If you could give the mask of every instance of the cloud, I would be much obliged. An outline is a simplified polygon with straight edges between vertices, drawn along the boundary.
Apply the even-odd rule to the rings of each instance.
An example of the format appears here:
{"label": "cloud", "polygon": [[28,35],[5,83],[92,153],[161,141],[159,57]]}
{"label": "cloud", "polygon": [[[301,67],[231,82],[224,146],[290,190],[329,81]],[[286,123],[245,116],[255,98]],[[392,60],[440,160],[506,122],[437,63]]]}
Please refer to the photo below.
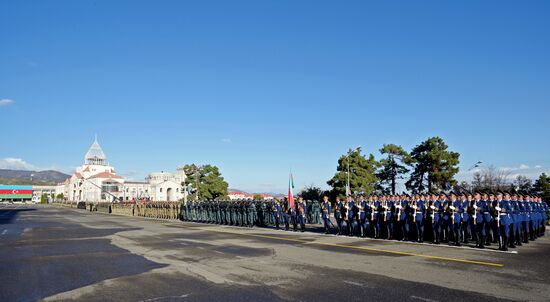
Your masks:
{"label": "cloud", "polygon": [[35,170],[36,168],[34,165],[30,164],[19,158],[2,158],[4,159],[0,159],[0,169],[5,169],[24,170]]}
{"label": "cloud", "polygon": [[10,104],[14,103],[14,101],[10,99],[0,99],[0,107],[12,105]]}
{"label": "cloud", "polygon": [[221,141],[223,143],[231,143],[232,142],[231,138],[222,138]]}
{"label": "cloud", "polygon": [[[539,175],[544,172],[547,172],[547,169],[545,169],[540,165],[536,165],[532,167],[526,164],[520,164],[519,166],[511,167],[495,167],[495,171],[505,172],[507,177],[508,181],[510,181],[516,178],[521,175],[533,179],[538,178]],[[483,167],[476,168],[469,171],[460,171],[457,175],[457,179],[461,181],[464,180],[471,181],[474,174],[478,172],[482,172],[488,168],[488,166],[481,166]]]}

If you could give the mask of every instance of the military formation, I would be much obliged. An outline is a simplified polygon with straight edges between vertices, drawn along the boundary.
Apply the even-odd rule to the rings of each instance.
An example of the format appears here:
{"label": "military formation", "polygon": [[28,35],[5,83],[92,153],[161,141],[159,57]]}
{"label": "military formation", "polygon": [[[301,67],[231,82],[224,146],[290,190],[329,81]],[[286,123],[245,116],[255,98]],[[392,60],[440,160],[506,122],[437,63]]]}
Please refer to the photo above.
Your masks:
{"label": "military formation", "polygon": [[366,200],[362,195],[357,200],[350,197],[343,201],[336,199],[334,212],[326,197],[322,204],[324,225],[327,234],[331,229],[331,214],[334,213],[337,234],[352,236],[392,239],[407,241],[411,240],[421,242],[428,240],[435,244],[443,242],[458,246],[474,241],[477,248],[483,248],[492,244],[498,244],[500,250],[505,251],[543,236],[548,219],[549,206],[538,196],[527,194],[504,192],[462,192],[419,194],[412,196],[406,194],[387,196],[370,195]]}
{"label": "military formation", "polygon": [[[118,207],[129,207],[130,209],[121,210],[122,214],[127,214],[131,216],[135,216],[147,217],[151,218],[172,219],[179,219],[179,210],[182,203],[176,202],[138,202],[133,204],[113,204],[113,206]],[[131,208],[131,215],[130,214],[130,210]]]}
{"label": "military formation", "polygon": [[[276,226],[277,229],[284,224],[286,229],[290,229],[291,224],[294,230],[297,230],[299,224],[301,230],[305,231],[305,223],[320,224],[320,206],[318,202],[300,200],[296,204],[295,210],[291,211],[289,206],[277,201],[252,201],[248,200],[228,201],[201,201],[189,202],[181,207],[181,220],[186,221],[248,227],[259,226]],[[282,213],[283,209],[287,213],[293,217],[287,217]]]}
{"label": "military formation", "polygon": [[422,242],[427,241],[437,244],[444,243],[458,246],[472,242],[478,249],[498,243],[499,249],[504,251],[535,240],[544,235],[549,211],[547,203],[542,201],[540,196],[514,192],[463,192],[418,194],[411,196],[407,194],[397,195],[382,195],[360,196],[356,199],[349,196],[344,200],[337,198],[331,203],[326,195],[321,202],[304,200],[300,198],[294,202],[286,199],[282,201],[207,201],[189,202],[181,207],[180,218],[185,221],[249,227],[258,226],[272,226],[278,229],[297,231],[305,231],[307,224],[322,226],[327,234],[331,233],[339,235]]}

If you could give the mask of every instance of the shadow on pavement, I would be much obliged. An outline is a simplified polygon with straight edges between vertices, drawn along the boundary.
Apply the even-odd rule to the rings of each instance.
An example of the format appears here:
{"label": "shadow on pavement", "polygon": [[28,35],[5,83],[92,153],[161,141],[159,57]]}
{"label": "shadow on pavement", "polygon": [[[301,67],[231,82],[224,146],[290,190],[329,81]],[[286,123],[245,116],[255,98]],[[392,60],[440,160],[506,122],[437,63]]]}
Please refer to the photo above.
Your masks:
{"label": "shadow on pavement", "polygon": [[0,209],[0,225],[3,224],[9,224],[13,222],[13,221],[17,216],[20,212],[33,211],[35,211],[35,209],[23,208],[25,209]]}

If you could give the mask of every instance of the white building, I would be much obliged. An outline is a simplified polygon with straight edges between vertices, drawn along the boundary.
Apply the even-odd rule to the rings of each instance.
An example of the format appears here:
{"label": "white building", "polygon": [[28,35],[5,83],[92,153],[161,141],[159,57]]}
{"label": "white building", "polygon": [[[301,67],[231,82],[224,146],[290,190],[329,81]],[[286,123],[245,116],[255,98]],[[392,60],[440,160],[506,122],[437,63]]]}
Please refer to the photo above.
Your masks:
{"label": "white building", "polygon": [[63,183],[59,184],[55,189],[56,195],[62,193],[69,201],[86,201],[90,202],[101,201],[128,201],[140,199],[155,201],[176,201],[184,198],[184,194],[181,183],[185,180],[185,174],[182,172],[173,173],[159,172],[150,173],[145,182],[127,181],[121,176],[117,175],[114,168],[108,164],[106,157],[99,144],[96,138],[84,158],[84,164],[76,169],[75,173]]}
{"label": "white building", "polygon": [[57,186],[34,185],[33,185],[32,188],[33,193],[32,194],[32,200],[30,201],[37,203],[41,202],[42,195],[46,195],[47,196],[47,200],[48,202],[52,202],[55,198],[55,196],[57,196],[56,190]]}

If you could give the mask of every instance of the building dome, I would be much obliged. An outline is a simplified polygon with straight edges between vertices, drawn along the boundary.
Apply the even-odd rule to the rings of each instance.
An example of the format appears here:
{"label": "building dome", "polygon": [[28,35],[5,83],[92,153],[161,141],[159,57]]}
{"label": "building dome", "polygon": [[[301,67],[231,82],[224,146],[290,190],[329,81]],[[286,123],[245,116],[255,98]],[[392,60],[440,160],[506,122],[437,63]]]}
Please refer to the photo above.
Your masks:
{"label": "building dome", "polygon": [[99,144],[97,140],[97,136],[96,136],[94,141],[87,153],[86,152],[85,159],[85,164],[94,165],[106,165],[106,157]]}

